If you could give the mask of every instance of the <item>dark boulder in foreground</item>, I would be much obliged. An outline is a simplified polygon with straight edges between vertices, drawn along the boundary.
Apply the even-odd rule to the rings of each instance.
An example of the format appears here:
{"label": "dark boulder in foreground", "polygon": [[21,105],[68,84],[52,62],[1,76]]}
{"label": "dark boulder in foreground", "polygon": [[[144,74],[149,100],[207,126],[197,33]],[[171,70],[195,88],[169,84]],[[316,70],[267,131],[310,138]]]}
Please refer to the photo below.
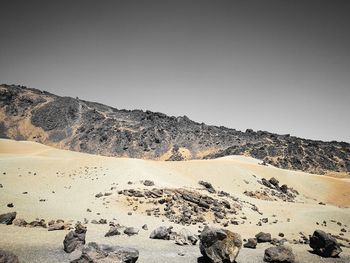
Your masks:
{"label": "dark boulder in foreground", "polygon": [[0,249],[0,263],[19,263],[18,257],[14,254],[11,252]]}
{"label": "dark boulder in foreground", "polygon": [[242,241],[240,235],[224,229],[219,229],[206,226],[203,231],[200,235],[200,251],[203,256],[207,259],[214,263],[228,262],[234,262],[239,253],[242,246]]}
{"label": "dark boulder in foreground", "polygon": [[64,251],[68,253],[70,253],[74,251],[78,246],[81,246],[85,244],[85,238],[87,230],[88,229],[79,223],[77,223],[74,231],[70,231],[65,237],[63,244],[64,244]]}
{"label": "dark boulder in foreground", "polygon": [[290,247],[282,246],[277,246],[275,247],[271,247],[266,249],[264,255],[264,260],[265,262],[280,263],[293,263],[295,262],[295,258],[291,248]]}
{"label": "dark boulder in foreground", "polygon": [[326,257],[337,257],[342,251],[342,250],[336,239],[330,235],[321,230],[315,230],[313,234],[310,239],[310,246],[314,251],[316,253],[321,256]]}
{"label": "dark boulder in foreground", "polygon": [[12,222],[16,217],[16,212],[9,212],[11,213],[1,214],[0,217],[0,224],[5,224],[9,225],[13,223]]}
{"label": "dark boulder in foreground", "polygon": [[93,242],[91,242],[86,245],[75,251],[71,254],[70,259],[70,263],[132,263],[136,262],[139,256],[138,250],[131,248],[125,248],[117,246],[105,245],[99,245]]}

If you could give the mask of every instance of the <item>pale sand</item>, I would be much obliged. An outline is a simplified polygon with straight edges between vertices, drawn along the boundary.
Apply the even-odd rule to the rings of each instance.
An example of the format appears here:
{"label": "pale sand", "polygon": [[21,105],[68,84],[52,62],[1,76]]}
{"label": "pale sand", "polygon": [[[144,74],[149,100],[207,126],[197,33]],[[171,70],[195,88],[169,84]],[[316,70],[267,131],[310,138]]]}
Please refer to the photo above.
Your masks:
{"label": "pale sand", "polygon": [[[87,240],[133,247],[140,249],[140,257],[138,262],[195,262],[200,255],[198,247],[179,247],[171,241],[152,240],[148,238],[152,229],[161,225],[174,226],[176,230],[183,227],[172,223],[165,218],[150,217],[140,212],[133,212],[132,216],[126,215],[131,210],[116,192],[120,189],[137,188],[145,188],[140,181],[148,179],[155,181],[155,187],[186,187],[199,189],[198,180],[210,181],[217,190],[223,190],[246,201],[256,204],[263,213],[262,217],[245,207],[243,211],[248,218],[248,223],[236,226],[230,225],[228,229],[240,233],[243,238],[253,237],[259,231],[269,232],[275,237],[282,231],[288,239],[299,239],[299,231],[309,235],[317,228],[333,234],[339,234],[341,226],[328,222],[333,219],[350,227],[350,179],[341,179],[279,169],[271,166],[258,165],[261,161],[251,158],[239,156],[233,156],[212,160],[204,160],[177,162],[147,161],[143,160],[103,157],[55,149],[32,142],[19,142],[1,139],[0,144],[0,182],[4,187],[0,189],[0,213],[17,211],[17,217],[29,221],[36,218],[74,220],[107,218],[108,222],[114,218],[118,224],[140,228],[144,224],[148,225],[149,231],[140,230],[140,235],[131,237],[121,236],[107,238],[103,237],[109,228],[108,225],[100,225],[88,224]],[[44,229],[32,229],[0,225],[0,247],[14,251],[23,262],[67,262],[67,256],[62,250],[62,242],[67,231],[48,232]],[[262,187],[257,182],[257,178],[268,178],[273,177],[299,191],[300,195],[295,203],[265,201],[247,197],[242,193],[246,190],[258,190]],[[293,247],[299,262],[350,262],[350,251],[345,247],[340,259],[331,259],[325,260],[307,252],[309,246],[299,245]],[[242,249],[237,262],[261,262],[264,249],[260,244],[257,250]],[[260,218],[267,217],[272,221],[272,214],[280,221],[276,224],[256,225]],[[97,199],[94,195],[100,192],[114,192],[110,196],[104,198],[111,203],[104,203],[103,198]],[[315,222],[322,222],[327,220],[327,227],[317,226]],[[113,183],[118,183],[116,190],[109,191]],[[190,226],[192,232],[197,232],[197,226]],[[7,208],[7,203],[14,203],[14,208]],[[181,250],[185,253],[184,257],[177,255]],[[326,206],[318,205],[320,201],[328,204]],[[344,237],[350,238],[349,230]],[[86,212],[87,207],[91,209],[92,213]],[[133,185],[128,185],[127,181],[132,181]],[[43,198],[47,201],[39,202]],[[28,194],[22,194],[26,190]]]}

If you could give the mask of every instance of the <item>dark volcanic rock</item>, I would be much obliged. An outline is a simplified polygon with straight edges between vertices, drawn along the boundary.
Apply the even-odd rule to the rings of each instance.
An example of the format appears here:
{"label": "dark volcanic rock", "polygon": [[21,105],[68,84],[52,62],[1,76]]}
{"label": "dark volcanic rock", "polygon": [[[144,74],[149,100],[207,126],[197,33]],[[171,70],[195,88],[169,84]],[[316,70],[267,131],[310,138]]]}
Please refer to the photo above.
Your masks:
{"label": "dark volcanic rock", "polygon": [[19,263],[18,257],[14,254],[12,252],[0,249],[0,263]]}
{"label": "dark volcanic rock", "polygon": [[136,262],[139,256],[138,250],[131,248],[126,248],[117,246],[105,245],[98,245],[97,243],[91,242],[86,245],[79,251],[73,254],[70,259],[70,263],[132,263]]}
{"label": "dark volcanic rock", "polygon": [[34,125],[42,128],[46,131],[57,129],[63,129],[68,127],[68,125],[72,123],[78,116],[77,114],[79,105],[76,100],[68,97],[58,97],[53,101],[48,103],[37,109],[33,110],[32,115],[33,113],[31,120]]}
{"label": "dark volcanic rock", "polygon": [[9,225],[13,223],[12,222],[16,217],[16,212],[9,212],[11,213],[1,214],[0,217],[0,224],[5,224]]}
{"label": "dark volcanic rock", "polygon": [[232,232],[228,230],[222,229],[211,228],[206,226],[200,235],[200,251],[203,256],[208,259],[213,263],[228,262],[234,262],[242,246],[242,241],[240,235]]}
{"label": "dark volcanic rock", "polygon": [[277,246],[275,247],[271,247],[266,249],[264,255],[264,260],[265,262],[280,263],[293,263],[295,262],[295,258],[291,248],[290,247],[282,246]]}
{"label": "dark volcanic rock", "polygon": [[142,183],[146,186],[154,186],[154,182],[150,180],[146,180]]}
{"label": "dark volcanic rock", "polygon": [[109,230],[105,235],[105,237],[116,236],[114,235],[119,235],[121,234],[118,229],[117,227],[111,226],[111,228]]}
{"label": "dark volcanic rock", "polygon": [[64,242],[63,240],[64,250],[65,252],[69,253],[73,252],[76,248],[85,244],[85,239],[87,228],[82,225],[79,223],[77,223],[74,231],[70,231],[65,237]]}
{"label": "dark volcanic rock", "polygon": [[136,235],[138,234],[139,230],[133,227],[128,227],[124,230],[124,234],[128,235],[129,236]]}
{"label": "dark volcanic rock", "polygon": [[256,238],[258,243],[270,242],[271,240],[271,235],[272,234],[268,233],[261,232],[255,235]]}
{"label": "dark volcanic rock", "polygon": [[216,192],[214,188],[211,183],[203,181],[199,181],[198,183],[203,186],[209,191],[207,192],[214,193]]}
{"label": "dark volcanic rock", "polygon": [[330,235],[321,230],[316,230],[313,234],[310,239],[310,246],[315,252],[316,253],[324,257],[335,257],[339,255],[342,251],[336,239]]}
{"label": "dark volcanic rock", "polygon": [[250,248],[255,249],[257,245],[257,241],[256,238],[249,238],[247,242],[243,245],[245,248]]}
{"label": "dark volcanic rock", "polygon": [[[244,132],[222,127],[212,126],[194,122],[185,116],[181,117],[174,117],[155,112],[136,110],[120,110],[100,104],[66,97],[61,97],[47,92],[21,86],[2,84],[0,88],[0,112],[4,117],[0,123],[0,137],[26,140],[35,138],[38,142],[50,144],[54,143],[65,149],[110,156],[126,156],[136,158],[143,158],[158,159],[172,153],[170,160],[196,159],[202,158],[201,153],[209,152],[204,158],[215,158],[230,155],[245,155],[260,159],[264,163],[287,169],[301,170],[320,174],[332,171],[337,171],[345,173],[350,172],[350,144],[343,142],[326,142],[303,139],[287,135],[280,135],[262,131],[254,131],[249,129]],[[28,133],[19,124],[27,121],[28,125],[42,128],[46,135]],[[183,156],[182,150],[190,152],[189,156]],[[18,127],[15,132],[9,127]]]}

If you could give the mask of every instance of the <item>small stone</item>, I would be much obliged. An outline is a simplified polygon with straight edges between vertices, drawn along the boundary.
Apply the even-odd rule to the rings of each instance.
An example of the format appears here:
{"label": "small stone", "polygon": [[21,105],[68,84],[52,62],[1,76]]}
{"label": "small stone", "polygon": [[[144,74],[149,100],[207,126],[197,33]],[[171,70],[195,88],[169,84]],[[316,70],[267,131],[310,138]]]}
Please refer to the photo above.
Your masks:
{"label": "small stone", "polygon": [[124,230],[124,234],[128,235],[129,236],[136,235],[138,234],[139,230],[133,227],[128,227]]}
{"label": "small stone", "polygon": [[257,245],[257,240],[254,238],[249,238],[247,242],[247,244],[246,242],[243,246],[246,248],[248,248],[255,249]]}
{"label": "small stone", "polygon": [[256,235],[255,236],[257,240],[258,243],[270,242],[271,240],[271,235],[272,234],[268,233],[261,232]]}
{"label": "small stone", "polygon": [[119,235],[121,234],[118,229],[117,227],[112,226],[109,230],[105,235],[105,237],[116,236],[114,235]]}
{"label": "small stone", "polygon": [[95,197],[98,198],[102,197],[103,195],[101,192],[97,194],[96,193]]}

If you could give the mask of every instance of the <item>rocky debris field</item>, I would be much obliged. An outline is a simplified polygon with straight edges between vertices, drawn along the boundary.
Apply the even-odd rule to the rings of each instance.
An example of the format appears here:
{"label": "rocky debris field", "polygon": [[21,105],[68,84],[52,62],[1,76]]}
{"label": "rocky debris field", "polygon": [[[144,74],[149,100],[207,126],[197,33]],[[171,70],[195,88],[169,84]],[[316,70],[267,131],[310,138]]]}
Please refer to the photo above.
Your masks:
{"label": "rocky debris field", "polygon": [[246,206],[253,211],[259,212],[258,208],[254,205],[233,197],[227,193],[221,192],[215,193],[210,196],[197,191],[179,188],[175,189],[164,189],[155,188],[151,189],[146,189],[142,190],[128,189],[118,191],[118,194],[124,196],[128,206],[130,206],[134,212],[137,211],[145,213],[149,216],[159,217],[164,216],[171,222],[184,225],[206,224],[209,222],[221,224],[224,226],[231,224],[239,224],[239,222],[244,224],[246,219],[242,212],[242,206]]}
{"label": "rocky debris field", "polygon": [[285,184],[281,185],[280,187],[279,182],[279,181],[273,177],[268,180],[264,178],[263,178],[257,182],[264,186],[264,189],[259,191],[260,190],[252,191],[245,191],[244,194],[250,197],[269,201],[276,201],[279,199],[286,202],[295,202],[296,198],[299,194],[298,191],[294,190],[294,189],[289,187]]}
{"label": "rocky debris field", "polygon": [[[179,232],[174,231],[172,227],[160,226],[152,230],[149,235],[149,240],[158,239],[171,241],[180,246],[198,246],[198,249],[202,256],[198,258],[197,262],[208,263],[231,263],[235,262],[242,248],[255,250],[261,244],[270,244],[270,246],[265,246],[264,254],[262,255],[264,262],[285,263],[297,263],[293,249],[289,240],[283,238],[283,233],[279,233],[279,238],[272,238],[270,233],[261,232],[256,234],[254,238],[242,239],[240,234],[236,233],[224,228],[219,228],[206,225],[198,234],[194,234],[189,230],[183,227]],[[104,244],[100,244],[95,242],[86,243],[86,235],[89,227],[77,221],[74,229],[67,233],[63,241],[63,249],[65,253],[69,254],[68,261],[72,263],[134,263],[142,256],[136,248]],[[306,245],[310,248],[309,252],[319,256],[320,262],[324,262],[324,259],[331,258],[341,258],[342,248],[343,244],[339,243],[333,236],[321,230],[316,229],[313,234],[308,237],[302,234]],[[18,257],[10,251],[0,249],[0,262],[9,263],[19,263]],[[120,231],[115,231],[123,227],[112,225],[110,229],[105,236],[111,238],[115,235],[120,235]],[[138,235],[139,230],[132,227],[126,227],[124,233],[131,236]],[[12,221],[3,221],[3,224],[13,224],[16,219],[16,215],[13,219],[7,214],[2,214],[0,218],[11,218]],[[142,227],[143,231],[148,231],[147,227]],[[185,255],[179,252],[180,257]],[[344,262],[342,261],[333,261],[336,262]]]}

